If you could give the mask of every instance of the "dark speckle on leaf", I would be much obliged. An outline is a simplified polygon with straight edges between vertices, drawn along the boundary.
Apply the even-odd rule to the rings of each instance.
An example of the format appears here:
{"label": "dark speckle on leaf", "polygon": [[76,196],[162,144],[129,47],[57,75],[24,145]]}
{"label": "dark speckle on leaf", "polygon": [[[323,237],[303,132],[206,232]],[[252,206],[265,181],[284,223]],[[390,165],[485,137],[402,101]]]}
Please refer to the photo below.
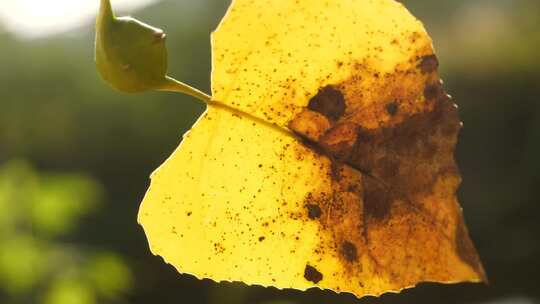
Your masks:
{"label": "dark speckle on leaf", "polygon": [[438,59],[437,59],[436,55],[432,54],[433,55],[429,55],[422,57],[419,66],[420,70],[425,74],[431,73],[437,70],[439,65]]}
{"label": "dark speckle on leaf", "polygon": [[321,209],[318,205],[314,204],[307,204],[306,207],[308,211],[308,217],[311,219],[316,219],[320,217],[322,213]]}
{"label": "dark speckle on leaf", "polygon": [[356,246],[352,243],[348,241],[344,241],[341,247],[341,251],[343,255],[347,261],[352,262],[356,261],[358,257],[357,254],[357,250]]}
{"label": "dark speckle on leaf", "polygon": [[387,112],[390,116],[394,116],[397,113],[398,109],[399,106],[397,102],[393,101],[389,103],[385,106],[385,108]]}
{"label": "dark speckle on leaf", "polygon": [[309,265],[306,265],[305,269],[304,274],[305,279],[312,282],[316,284],[322,280],[323,279],[323,275],[315,268]]}

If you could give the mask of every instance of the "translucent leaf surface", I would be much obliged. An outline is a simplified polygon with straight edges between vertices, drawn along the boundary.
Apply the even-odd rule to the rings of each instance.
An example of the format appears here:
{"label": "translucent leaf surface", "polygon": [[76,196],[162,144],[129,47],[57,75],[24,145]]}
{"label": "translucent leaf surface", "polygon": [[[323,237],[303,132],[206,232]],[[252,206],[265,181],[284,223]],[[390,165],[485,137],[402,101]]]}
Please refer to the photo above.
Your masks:
{"label": "translucent leaf surface", "polygon": [[389,0],[367,1],[340,0],[335,2],[282,0],[262,1],[236,0],[212,37],[213,49],[212,96],[217,100],[265,121],[212,105],[186,135],[177,151],[152,175],[152,182],[140,209],[139,220],[144,227],[153,253],[161,256],[181,272],[215,280],[240,281],[250,284],[301,289],[317,287],[350,292],[359,297],[401,290],[423,281],[452,282],[485,280],[484,271],[467,231],[455,194],[461,180],[453,155],[460,126],[457,109],[444,91],[437,72],[438,63],[429,38],[422,25],[400,3]]}

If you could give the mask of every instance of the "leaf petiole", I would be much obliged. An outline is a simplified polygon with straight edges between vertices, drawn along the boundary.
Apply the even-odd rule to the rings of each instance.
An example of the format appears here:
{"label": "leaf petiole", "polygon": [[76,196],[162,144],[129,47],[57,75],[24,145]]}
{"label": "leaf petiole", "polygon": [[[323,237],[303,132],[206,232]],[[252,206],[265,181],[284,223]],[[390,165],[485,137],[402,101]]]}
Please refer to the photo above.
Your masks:
{"label": "leaf petiole", "polygon": [[176,92],[186,94],[198,99],[208,104],[212,103],[211,96],[195,88],[188,85],[169,76],[165,76],[165,78],[162,85],[155,89],[161,91]]}

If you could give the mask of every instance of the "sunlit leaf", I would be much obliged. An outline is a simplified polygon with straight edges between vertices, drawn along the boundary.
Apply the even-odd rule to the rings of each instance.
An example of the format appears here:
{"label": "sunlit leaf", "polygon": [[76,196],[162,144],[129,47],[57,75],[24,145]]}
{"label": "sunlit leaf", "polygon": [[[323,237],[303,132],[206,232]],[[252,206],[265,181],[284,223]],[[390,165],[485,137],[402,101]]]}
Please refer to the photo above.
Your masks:
{"label": "sunlit leaf", "polygon": [[453,155],[460,126],[457,109],[444,91],[437,72],[438,64],[430,39],[423,27],[400,3],[390,0],[366,1],[343,0],[334,2],[281,0],[265,1],[235,0],[212,38],[213,57],[212,98],[239,110],[234,112],[212,105],[184,138],[179,148],[152,176],[152,182],[140,209],[139,220],[144,227],[153,253],[161,256],[181,272],[218,281],[242,281],[248,284],[300,289],[317,287],[350,292],[360,297],[401,290],[423,281],[448,283],[485,280],[484,271],[467,231],[455,194],[461,180]]}

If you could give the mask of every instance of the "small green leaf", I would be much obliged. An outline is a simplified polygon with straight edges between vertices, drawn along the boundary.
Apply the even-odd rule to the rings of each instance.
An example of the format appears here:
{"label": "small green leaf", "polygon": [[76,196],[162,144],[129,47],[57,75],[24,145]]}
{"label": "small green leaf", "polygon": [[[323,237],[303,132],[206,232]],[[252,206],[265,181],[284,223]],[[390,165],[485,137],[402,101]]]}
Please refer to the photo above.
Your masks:
{"label": "small green leaf", "polygon": [[162,30],[144,23],[131,17],[116,17],[112,9],[110,0],[101,0],[101,5],[96,22],[95,59],[98,70],[104,80],[117,90],[128,93],[137,93],[152,90],[169,91],[178,92],[190,95],[206,103],[211,101],[210,96],[175,79],[166,75],[168,66],[167,53],[165,42],[166,35]]}
{"label": "small green leaf", "polygon": [[102,0],[96,24],[96,41],[95,58],[98,70],[104,79],[115,88],[123,92],[134,93],[160,88],[166,81],[167,63],[167,53],[165,43],[165,33],[160,29],[151,26],[130,17],[121,17],[117,18],[114,14],[109,0]]}

